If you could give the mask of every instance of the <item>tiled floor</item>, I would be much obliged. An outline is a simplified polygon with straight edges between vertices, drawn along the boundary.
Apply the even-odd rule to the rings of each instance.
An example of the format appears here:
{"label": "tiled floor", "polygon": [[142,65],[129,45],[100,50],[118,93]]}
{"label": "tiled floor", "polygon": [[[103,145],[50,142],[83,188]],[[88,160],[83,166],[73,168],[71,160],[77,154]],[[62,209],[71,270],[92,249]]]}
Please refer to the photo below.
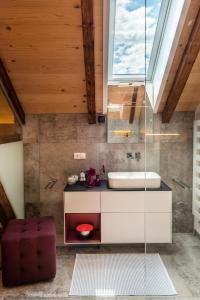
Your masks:
{"label": "tiled floor", "polygon": [[[161,253],[160,254],[165,264],[172,279],[178,293],[177,297],[121,297],[109,298],[107,299],[124,300],[132,299],[137,300],[155,299],[160,300],[170,299],[175,300],[200,300],[200,241],[199,237],[188,234],[175,234],[173,240],[174,240],[172,245],[158,245],[160,246],[147,245],[147,252]],[[56,277],[53,281],[12,288],[4,288],[1,283],[0,288],[0,299],[8,300],[11,299],[28,299],[35,300],[48,298],[49,300],[53,299],[80,300],[80,299],[91,300],[96,299],[93,297],[68,297],[74,262],[76,253],[120,253],[127,252],[136,253],[144,251],[144,247],[140,246],[102,246],[99,248],[95,247],[83,248],[78,248],[58,247],[57,252],[57,273]],[[106,300],[106,297],[102,298],[98,297],[99,300]]]}

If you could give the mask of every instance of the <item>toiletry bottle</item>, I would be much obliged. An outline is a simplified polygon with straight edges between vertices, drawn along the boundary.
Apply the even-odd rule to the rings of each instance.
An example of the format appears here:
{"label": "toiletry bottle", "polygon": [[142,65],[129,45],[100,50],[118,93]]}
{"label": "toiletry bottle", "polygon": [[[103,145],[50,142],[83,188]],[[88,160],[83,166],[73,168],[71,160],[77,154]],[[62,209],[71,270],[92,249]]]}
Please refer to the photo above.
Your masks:
{"label": "toiletry bottle", "polygon": [[84,185],[86,181],[86,177],[84,172],[82,170],[80,173],[79,180],[81,185]]}
{"label": "toiletry bottle", "polygon": [[95,185],[96,186],[100,186],[101,184],[100,175],[98,174],[96,174]]}

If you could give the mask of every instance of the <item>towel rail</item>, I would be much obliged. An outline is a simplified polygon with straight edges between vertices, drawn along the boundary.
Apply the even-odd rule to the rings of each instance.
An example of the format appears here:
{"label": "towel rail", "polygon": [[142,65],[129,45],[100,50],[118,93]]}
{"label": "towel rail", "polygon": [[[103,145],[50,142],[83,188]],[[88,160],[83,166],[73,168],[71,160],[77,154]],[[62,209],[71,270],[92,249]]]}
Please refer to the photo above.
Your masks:
{"label": "towel rail", "polygon": [[178,185],[182,188],[185,189],[185,186],[179,182],[179,181],[174,178],[172,178],[172,181]]}
{"label": "towel rail", "polygon": [[172,177],[172,181],[181,187],[181,188],[186,189],[192,190],[192,188],[187,184],[182,181],[177,179],[174,177]]}
{"label": "towel rail", "polygon": [[191,186],[190,186],[181,180],[176,179],[178,178],[172,177],[172,181],[181,187],[182,189],[187,190],[185,189],[192,190]]}

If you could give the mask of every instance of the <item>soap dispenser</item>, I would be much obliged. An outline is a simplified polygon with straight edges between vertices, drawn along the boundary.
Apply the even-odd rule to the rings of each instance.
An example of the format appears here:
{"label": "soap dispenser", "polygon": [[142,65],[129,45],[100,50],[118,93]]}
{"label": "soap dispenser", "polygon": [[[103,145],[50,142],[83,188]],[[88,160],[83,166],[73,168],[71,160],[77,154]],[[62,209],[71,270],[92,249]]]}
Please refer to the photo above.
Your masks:
{"label": "soap dispenser", "polygon": [[82,170],[80,173],[79,180],[81,185],[84,185],[86,181],[86,177],[84,172]]}

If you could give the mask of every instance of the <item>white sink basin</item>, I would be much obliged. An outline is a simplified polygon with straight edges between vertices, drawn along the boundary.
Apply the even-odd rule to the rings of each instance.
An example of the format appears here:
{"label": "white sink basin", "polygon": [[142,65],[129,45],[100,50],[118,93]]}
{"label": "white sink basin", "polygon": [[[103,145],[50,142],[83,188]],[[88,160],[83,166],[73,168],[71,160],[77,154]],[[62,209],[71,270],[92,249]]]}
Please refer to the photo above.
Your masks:
{"label": "white sink basin", "polygon": [[108,177],[109,187],[112,188],[160,188],[161,182],[161,178],[157,173],[153,172],[110,172],[108,173]]}

